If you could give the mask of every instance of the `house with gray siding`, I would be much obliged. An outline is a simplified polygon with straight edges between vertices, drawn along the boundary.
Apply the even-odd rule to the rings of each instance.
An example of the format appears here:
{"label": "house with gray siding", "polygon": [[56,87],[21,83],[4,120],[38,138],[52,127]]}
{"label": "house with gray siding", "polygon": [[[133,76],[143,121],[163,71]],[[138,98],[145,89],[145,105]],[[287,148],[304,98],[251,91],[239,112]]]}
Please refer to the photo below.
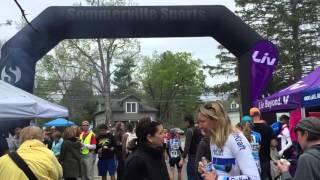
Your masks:
{"label": "house with gray siding", "polygon": [[240,101],[238,99],[232,98],[228,98],[230,99],[221,102],[223,105],[225,109],[228,113],[230,119],[233,125],[235,125],[240,122],[241,117],[240,116]]}
{"label": "house with gray siding", "polygon": [[[111,118],[113,122],[135,122],[142,118],[147,117],[151,117],[152,119],[156,119],[157,114],[158,110],[150,106],[145,103],[139,98],[133,95],[129,95],[120,99],[111,99],[111,106],[112,114]],[[95,114],[95,124],[97,125],[105,123],[106,117],[105,106],[104,104],[101,100],[98,104],[97,111]]]}

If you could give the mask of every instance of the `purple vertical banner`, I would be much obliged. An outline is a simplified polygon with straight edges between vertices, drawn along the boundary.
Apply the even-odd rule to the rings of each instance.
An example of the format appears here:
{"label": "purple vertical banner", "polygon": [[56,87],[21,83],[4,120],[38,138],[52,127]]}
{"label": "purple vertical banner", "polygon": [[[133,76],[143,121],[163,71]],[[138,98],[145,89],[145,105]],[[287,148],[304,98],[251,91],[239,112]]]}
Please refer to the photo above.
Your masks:
{"label": "purple vertical banner", "polygon": [[272,78],[273,72],[278,62],[278,57],[279,55],[277,47],[271,42],[267,40],[262,40],[257,42],[253,48],[252,48],[250,53],[251,57],[251,101],[252,105],[253,105],[255,101],[259,99],[266,87],[269,82]]}

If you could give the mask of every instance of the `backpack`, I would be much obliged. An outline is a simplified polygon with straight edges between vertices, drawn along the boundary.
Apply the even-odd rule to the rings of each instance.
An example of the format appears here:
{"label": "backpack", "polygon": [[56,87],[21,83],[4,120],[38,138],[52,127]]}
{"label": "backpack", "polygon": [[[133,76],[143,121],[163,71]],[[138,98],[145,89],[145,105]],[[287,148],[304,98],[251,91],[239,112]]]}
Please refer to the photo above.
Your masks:
{"label": "backpack", "polygon": [[137,139],[136,133],[132,133],[128,132],[126,133],[128,136],[126,140],[126,152],[128,153],[132,152],[128,149],[128,146],[129,142],[135,139]]}
{"label": "backpack", "polygon": [[280,122],[276,122],[272,124],[271,127],[273,131],[273,135],[276,136],[278,136],[280,134],[282,125],[281,124]]}

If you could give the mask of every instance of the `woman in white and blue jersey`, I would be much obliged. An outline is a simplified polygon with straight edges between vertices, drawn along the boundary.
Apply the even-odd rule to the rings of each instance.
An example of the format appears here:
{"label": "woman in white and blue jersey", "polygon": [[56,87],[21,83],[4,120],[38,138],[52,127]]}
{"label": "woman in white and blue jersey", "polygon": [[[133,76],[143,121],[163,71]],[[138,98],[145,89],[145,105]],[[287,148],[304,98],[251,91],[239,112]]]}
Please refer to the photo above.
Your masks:
{"label": "woman in white and blue jersey", "polygon": [[203,164],[200,161],[198,170],[200,174],[201,173],[205,180],[260,180],[260,177],[258,169],[254,159],[252,155],[252,151],[251,146],[249,142],[245,136],[238,130],[232,127],[231,122],[226,112],[223,107],[220,103],[215,102],[213,103],[208,103],[200,107],[198,111],[198,120],[199,128],[203,130],[210,138],[210,146],[212,159],[211,162],[213,171],[207,171]]}

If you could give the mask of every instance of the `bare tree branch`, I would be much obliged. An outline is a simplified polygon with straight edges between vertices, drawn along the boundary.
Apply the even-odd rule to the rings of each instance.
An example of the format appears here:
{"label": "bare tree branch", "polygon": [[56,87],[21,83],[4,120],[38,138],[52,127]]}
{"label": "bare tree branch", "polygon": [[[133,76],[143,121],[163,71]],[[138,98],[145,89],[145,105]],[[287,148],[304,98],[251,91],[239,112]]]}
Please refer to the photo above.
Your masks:
{"label": "bare tree branch", "polygon": [[109,75],[110,78],[112,74],[120,68],[118,67],[112,71]]}
{"label": "bare tree branch", "polygon": [[92,86],[97,90],[98,90],[101,95],[103,93],[102,89],[92,82],[84,81],[83,82]]}
{"label": "bare tree branch", "polygon": [[106,92],[107,86],[106,88],[107,84],[107,80],[106,77],[108,76],[109,66],[106,67],[105,63],[105,59],[104,58],[102,49],[101,40],[99,39],[96,40],[98,45],[99,58],[100,60],[102,73],[103,87],[104,92]]}
{"label": "bare tree branch", "polygon": [[25,11],[21,6],[17,0],[14,0],[14,1],[20,10],[22,15],[22,16],[26,22],[34,31],[39,32],[38,30],[34,28],[30,22],[28,20],[26,16]]}
{"label": "bare tree branch", "polygon": [[98,65],[91,56],[84,51],[81,47],[77,45],[78,44],[72,41],[70,41],[71,45],[72,45],[83,55],[88,58],[88,59],[92,64],[92,65],[95,70],[96,77],[98,80],[99,85],[104,89],[103,83],[101,78],[99,74],[100,73],[102,73],[103,69],[102,70],[103,66]]}
{"label": "bare tree branch", "polygon": [[[98,67],[97,68],[101,69],[101,66],[95,62],[95,60],[91,57],[93,56],[91,56],[86,52],[76,43],[72,41],[70,41],[71,45],[73,45],[73,47],[74,47],[83,55],[88,58],[93,65],[94,66]],[[100,70],[98,71],[101,72]]]}

